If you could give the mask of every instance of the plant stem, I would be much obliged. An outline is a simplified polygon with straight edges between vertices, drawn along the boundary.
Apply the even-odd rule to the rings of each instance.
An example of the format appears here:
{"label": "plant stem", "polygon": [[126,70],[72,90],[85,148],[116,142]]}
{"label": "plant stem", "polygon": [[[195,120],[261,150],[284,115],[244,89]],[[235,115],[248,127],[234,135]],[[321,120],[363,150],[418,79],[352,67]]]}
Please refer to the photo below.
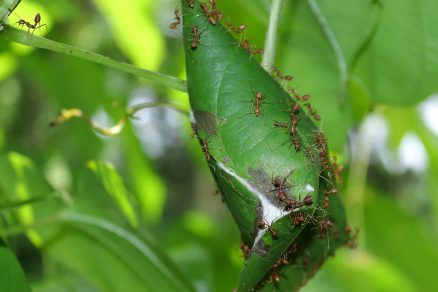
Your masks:
{"label": "plant stem", "polygon": [[54,215],[37,221],[36,221],[29,225],[23,225],[13,226],[3,230],[0,230],[0,236],[3,237],[7,237],[12,235],[21,234],[26,232],[32,229],[49,225],[59,222],[61,218],[61,213],[58,213]]}
{"label": "plant stem", "polygon": [[68,121],[73,118],[81,118],[85,121],[97,132],[103,135],[108,136],[113,136],[119,134],[123,129],[125,125],[127,120],[131,117],[137,112],[141,110],[146,108],[162,106],[166,106],[175,110],[187,116],[189,116],[188,112],[177,105],[167,101],[154,101],[152,102],[147,102],[135,105],[131,107],[127,108],[126,112],[114,126],[110,127],[104,127],[100,125],[96,122],[91,119],[83,113],[80,109],[76,108],[66,109],[62,110],[60,115],[53,121],[51,122],[50,126],[56,126],[64,123]]}
{"label": "plant stem", "polygon": [[262,66],[266,71],[270,71],[275,60],[275,54],[277,37],[278,27],[281,10],[282,5],[284,0],[273,0],[272,2],[269,19],[268,29],[265,40],[265,49],[262,62]]}
{"label": "plant stem", "polygon": [[24,45],[45,49],[64,54],[80,58],[113,68],[148,80],[160,85],[172,88],[183,92],[187,92],[186,82],[175,77],[156,72],[149,71],[127,63],[117,61],[96,53],[83,49],[60,43],[44,38],[33,35],[33,37],[26,32],[9,26],[0,35],[9,40]]}
{"label": "plant stem", "polygon": [[344,105],[347,91],[348,79],[348,73],[346,61],[339,44],[335,36],[323,14],[315,0],[307,0],[309,6],[315,16],[321,27],[335,55],[337,62],[339,74],[340,82],[340,86],[339,101],[340,105]]}
{"label": "plant stem", "polygon": [[1,32],[4,28],[4,26],[8,24],[8,17],[12,12],[18,5],[21,1],[22,0],[4,0],[4,1],[0,7],[0,30]]}
{"label": "plant stem", "polygon": [[[375,133],[375,129],[379,125],[375,123],[378,118],[375,114],[370,114],[362,123],[359,129],[355,143],[354,151],[352,154],[351,165],[348,177],[349,178],[346,187],[346,208],[351,225],[356,227],[364,225],[364,206],[366,186],[366,181],[368,168],[372,150],[372,142],[376,140]],[[365,235],[364,229],[360,233],[360,240],[362,246],[365,241],[364,235]]]}

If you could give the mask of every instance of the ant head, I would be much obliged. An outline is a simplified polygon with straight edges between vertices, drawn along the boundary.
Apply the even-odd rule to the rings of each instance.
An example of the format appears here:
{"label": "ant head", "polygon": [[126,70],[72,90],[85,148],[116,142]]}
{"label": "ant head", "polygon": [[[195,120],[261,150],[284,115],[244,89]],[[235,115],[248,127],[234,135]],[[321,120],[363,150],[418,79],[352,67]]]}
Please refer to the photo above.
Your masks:
{"label": "ant head", "polygon": [[281,186],[282,182],[282,181],[280,177],[276,177],[272,178],[272,181],[271,181],[274,186],[275,187],[277,188]]}

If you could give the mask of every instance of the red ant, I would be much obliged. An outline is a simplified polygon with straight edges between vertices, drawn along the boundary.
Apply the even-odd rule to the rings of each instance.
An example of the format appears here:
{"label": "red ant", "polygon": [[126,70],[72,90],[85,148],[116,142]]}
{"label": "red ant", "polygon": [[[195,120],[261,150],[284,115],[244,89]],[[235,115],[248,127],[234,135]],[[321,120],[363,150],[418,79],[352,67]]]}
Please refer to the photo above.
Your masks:
{"label": "red ant", "polygon": [[293,108],[293,113],[295,114],[299,114],[300,105],[297,103]]}
{"label": "red ant", "polygon": [[204,13],[208,18],[209,22],[213,25],[216,25],[218,21],[222,21],[223,17],[223,14],[217,9],[215,0],[210,0],[211,8],[211,10],[206,3],[201,3],[201,7]]}
{"label": "red ant", "polygon": [[278,284],[280,282],[281,278],[279,273],[277,272],[279,271],[273,271],[270,273],[270,277],[271,281],[275,284]]}
{"label": "red ant", "polygon": [[286,198],[285,202],[284,200],[285,205],[284,210],[287,211],[294,210],[300,207],[302,204],[299,202],[294,198]]}
{"label": "red ant", "polygon": [[[246,102],[252,102],[252,109],[255,116],[258,117],[261,115],[263,115],[261,112],[261,106],[263,102],[263,101],[266,97],[260,92],[258,91],[256,92],[252,86],[251,88],[252,90],[254,95],[254,99],[251,101],[243,101]],[[247,113],[250,114],[252,113]]]}
{"label": "red ant", "polygon": [[28,34],[32,28],[32,32],[31,35],[33,35],[33,34],[36,29],[40,29],[41,27],[45,26],[47,31],[47,25],[45,24],[40,24],[41,20],[41,16],[38,12],[34,18],[34,24],[32,24],[23,19],[21,19],[16,23],[20,26],[27,26],[28,30]]}
{"label": "red ant", "polygon": [[294,137],[293,140],[293,142],[296,152],[300,152],[301,148],[301,146],[298,140]]}
{"label": "red ant", "polygon": [[328,229],[334,226],[332,222],[327,219],[325,219],[320,222],[320,237],[322,238],[326,237],[328,233]]}
{"label": "red ant", "polygon": [[310,263],[310,259],[306,254],[303,258],[302,265],[303,265],[303,269],[306,270],[308,269],[309,261]]}
{"label": "red ant", "polygon": [[313,197],[309,194],[305,196],[303,200],[304,204],[307,206],[309,206],[313,204]]}
{"label": "red ant", "polygon": [[187,3],[190,8],[194,8],[195,4],[194,6],[194,1],[192,0],[187,0]]}
{"label": "red ant", "polygon": [[293,218],[293,225],[296,227],[300,227],[304,223],[306,219],[303,213],[298,213],[300,214],[296,214]]}
{"label": "red ant", "polygon": [[255,98],[253,103],[254,111],[255,116],[258,117],[261,113],[261,104],[263,100],[265,98],[261,92],[254,92]]}
{"label": "red ant", "polygon": [[198,47],[199,43],[200,35],[199,36],[199,31],[197,26],[195,26],[192,28],[193,40],[191,44],[191,49],[196,49]]}
{"label": "red ant", "polygon": [[278,239],[278,231],[276,230],[269,224],[265,221],[264,220],[262,221],[258,221],[257,223],[257,227],[262,230],[268,228],[268,232],[269,231],[273,240]]}
{"label": "red ant", "polygon": [[287,128],[288,128],[288,123],[284,122],[280,122],[276,121],[273,123],[274,127]]}
{"label": "red ant", "polygon": [[170,29],[174,30],[180,25],[181,21],[180,14],[179,15],[179,10],[177,9],[176,8],[174,12],[175,16],[175,22],[171,23],[169,26]]}
{"label": "red ant", "polygon": [[306,155],[307,156],[308,156],[311,162],[315,162],[316,160],[315,161],[315,156],[313,155],[312,150],[310,147],[306,147],[305,151]]}
{"label": "red ant", "polygon": [[198,133],[197,128],[197,124],[195,123],[191,123],[191,130],[190,139],[192,139],[199,134],[196,133]]}
{"label": "red ant", "polygon": [[290,187],[288,185],[287,187],[286,181],[294,171],[294,169],[289,172],[289,173],[282,181],[281,178],[277,177],[273,178],[271,182],[275,188],[269,192],[277,192],[277,196],[276,197],[279,201],[283,202],[287,200],[288,199],[287,195],[284,190]]}
{"label": "red ant", "polygon": [[[226,23],[226,25],[229,29],[231,32],[238,33],[243,33],[245,31],[246,27],[246,25],[244,24],[240,24],[237,28],[228,20]],[[248,45],[249,48],[249,41],[247,40],[245,40],[247,45]]]}
{"label": "red ant", "polygon": [[293,242],[290,246],[287,251],[288,252],[292,254],[295,254],[298,250],[298,244],[295,240],[295,242]]}
{"label": "red ant", "polygon": [[208,162],[209,161],[211,160],[211,156],[209,152],[209,147],[207,141],[207,140],[202,138],[201,140],[202,146],[202,150]]}
{"label": "red ant", "polygon": [[240,248],[243,254],[244,258],[244,259],[248,259],[251,253],[251,249],[247,244],[242,241],[240,244]]}
{"label": "red ant", "polygon": [[324,199],[323,207],[324,209],[328,209],[329,207],[329,198],[327,194],[325,194]]}
{"label": "red ant", "polygon": [[282,265],[286,265],[290,263],[289,262],[287,258],[287,254],[286,253],[276,261],[272,267],[274,269],[276,269],[282,266]]}

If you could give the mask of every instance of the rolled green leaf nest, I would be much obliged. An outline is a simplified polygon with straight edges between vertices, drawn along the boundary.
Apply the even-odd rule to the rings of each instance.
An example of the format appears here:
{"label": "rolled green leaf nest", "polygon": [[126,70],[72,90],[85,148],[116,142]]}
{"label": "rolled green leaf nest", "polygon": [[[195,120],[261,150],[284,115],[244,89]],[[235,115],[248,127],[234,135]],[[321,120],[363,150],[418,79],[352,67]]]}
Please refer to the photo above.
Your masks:
{"label": "rolled green leaf nest", "polygon": [[[182,0],[182,6],[184,43],[186,60],[188,89],[193,116],[193,128],[198,137],[207,162],[228,207],[240,230],[242,241],[241,246],[245,262],[238,281],[238,291],[267,290],[295,290],[304,285],[309,278],[314,275],[328,256],[333,255],[335,250],[351,240],[351,235],[346,225],[345,212],[337,193],[336,179],[339,169],[330,162],[327,140],[313,120],[319,120],[306,95],[302,96],[281,84],[290,79],[275,70],[270,74],[260,66],[254,55],[262,51],[250,46],[249,42],[241,37],[239,30],[228,22],[226,26],[221,25],[222,15],[211,0],[209,4],[191,0]],[[233,34],[241,39],[236,40]]]}

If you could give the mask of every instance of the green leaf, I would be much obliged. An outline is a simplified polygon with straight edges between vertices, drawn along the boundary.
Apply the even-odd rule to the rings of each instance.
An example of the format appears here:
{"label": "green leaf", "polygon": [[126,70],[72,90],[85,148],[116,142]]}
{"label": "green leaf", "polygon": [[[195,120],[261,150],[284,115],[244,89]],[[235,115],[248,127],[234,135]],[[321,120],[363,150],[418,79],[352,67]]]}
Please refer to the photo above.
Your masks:
{"label": "green leaf", "polygon": [[20,265],[15,256],[12,252],[6,245],[0,237],[0,291],[11,291],[18,292],[27,291],[31,291],[24,273]]}
{"label": "green leaf", "polygon": [[[370,198],[367,202],[364,212],[365,234],[367,248],[378,256],[392,263],[396,266],[406,275],[407,279],[415,283],[420,291],[426,291],[434,287],[436,282],[435,275],[435,268],[438,264],[438,257],[437,242],[435,234],[421,221],[421,217],[416,214],[411,214],[398,206],[397,203],[386,194],[371,189],[367,192]],[[413,193],[410,197],[415,197]],[[412,263],[422,263],[417,265]],[[415,251],[411,250],[414,246]]]}
{"label": "green leaf", "polygon": [[411,105],[419,102],[438,90],[438,84],[435,78],[438,74],[438,28],[435,24],[438,13],[438,2],[433,0],[406,1],[386,0],[381,3],[383,8],[378,29],[370,45],[359,62],[355,73],[363,79],[372,95],[375,102],[380,102],[401,105]]}
{"label": "green leaf", "polygon": [[90,169],[100,178],[104,187],[106,191],[111,197],[120,210],[128,220],[132,227],[138,227],[138,220],[134,209],[129,199],[129,194],[124,184],[122,179],[115,168],[111,163],[108,163],[96,161],[89,161],[87,164]]}
{"label": "green leaf", "polygon": [[[309,94],[316,109],[321,113],[323,128],[329,139],[332,149],[339,150],[343,149],[352,118],[351,107],[355,106],[358,102],[348,96],[342,95],[348,85],[341,79],[340,64],[343,60],[347,66],[346,70],[349,78],[351,65],[361,47],[369,36],[376,21],[377,7],[369,0],[355,1],[340,0],[335,3],[327,1],[313,1],[318,5],[322,18],[326,21],[326,26],[322,27],[320,20],[309,6],[309,1],[290,1],[286,5],[282,34],[283,43],[279,46],[278,63],[279,68],[289,74],[293,74],[294,78],[293,85],[300,94]],[[342,59],[337,58],[334,48],[337,44]],[[333,35],[333,39],[330,43],[325,30],[329,30]],[[369,110],[365,105],[359,110]]]}
{"label": "green leaf", "polygon": [[[0,168],[2,175],[0,178],[0,186],[1,194],[5,196],[4,200],[7,204],[12,201],[17,206],[21,203],[36,201],[44,197],[49,197],[49,194],[53,194],[53,190],[38,171],[33,162],[27,157],[21,154],[15,152],[11,152],[6,155],[0,155]],[[38,212],[31,204],[20,204],[22,205],[14,210],[19,222],[23,225],[33,225],[38,217],[44,213],[42,209]],[[43,240],[42,234],[35,229],[28,229],[26,234],[35,246],[41,245]]]}
{"label": "green leaf", "polygon": [[[310,116],[303,108],[307,106],[307,102],[300,102],[300,109],[292,109],[297,105],[287,93],[239,44],[221,25],[211,25],[203,13],[198,1],[192,9],[183,1],[184,44],[186,53],[187,81],[191,105],[196,122],[195,127],[208,163],[225,201],[241,232],[243,242],[252,248],[239,278],[239,290],[245,291],[252,290],[262,283],[269,273],[278,272],[271,268],[286,252],[291,264],[301,256],[287,252],[288,248],[295,243],[302,245],[300,249],[303,254],[307,248],[316,251],[308,257],[319,264],[333,251],[327,247],[327,241],[314,236],[315,224],[319,229],[321,221],[330,220],[335,225],[333,229],[343,234],[339,238],[339,244],[334,244],[334,248],[346,242],[344,211],[337,198],[329,211],[321,209],[326,190],[336,187],[332,173],[322,170],[322,161],[328,163],[326,144],[317,141],[321,134]],[[292,210],[287,210],[285,204],[278,199],[278,192],[273,182],[274,177],[281,180],[283,190],[291,200],[296,199],[297,203],[289,204]],[[286,284],[289,288],[301,285],[304,276],[301,274]],[[302,201],[307,195],[313,201],[306,206]],[[274,127],[275,122],[287,123],[286,127]],[[299,225],[293,223],[295,218],[303,218]],[[270,228],[259,228],[260,224],[266,224]],[[292,123],[297,118],[298,125]]]}
{"label": "green leaf", "polygon": [[160,254],[160,250],[147,239],[127,230],[123,229],[109,221],[86,215],[70,213],[64,215],[61,220],[64,224],[64,228],[57,238],[46,245],[45,250],[55,259],[63,264],[72,268],[90,280],[100,289],[104,291],[123,291],[128,287],[133,291],[195,291],[192,287],[174,266]]}

